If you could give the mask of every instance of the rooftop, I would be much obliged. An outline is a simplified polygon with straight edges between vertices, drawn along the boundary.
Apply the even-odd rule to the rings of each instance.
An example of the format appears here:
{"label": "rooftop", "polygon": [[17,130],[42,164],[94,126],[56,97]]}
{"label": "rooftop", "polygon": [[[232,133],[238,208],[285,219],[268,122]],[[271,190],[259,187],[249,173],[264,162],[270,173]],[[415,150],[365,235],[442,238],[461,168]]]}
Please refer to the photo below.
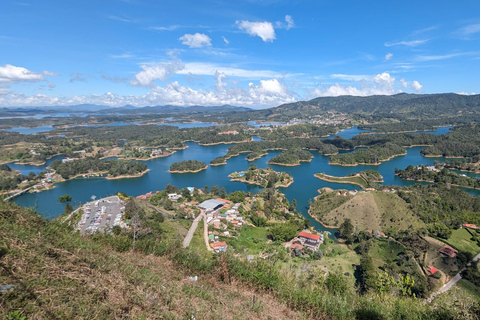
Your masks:
{"label": "rooftop", "polygon": [[303,237],[309,239],[317,241],[321,238],[320,237],[319,235],[315,235],[311,233],[305,231],[301,231],[303,232],[300,232],[299,237]]}

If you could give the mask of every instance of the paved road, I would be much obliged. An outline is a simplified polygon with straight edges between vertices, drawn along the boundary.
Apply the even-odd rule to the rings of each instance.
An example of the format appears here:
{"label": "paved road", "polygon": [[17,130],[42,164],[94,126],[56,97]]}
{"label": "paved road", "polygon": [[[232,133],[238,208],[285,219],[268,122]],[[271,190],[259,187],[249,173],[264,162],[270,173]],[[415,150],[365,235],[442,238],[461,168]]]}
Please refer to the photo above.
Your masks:
{"label": "paved road", "polygon": [[166,212],[152,205],[149,205],[149,208],[153,209],[158,213],[160,213],[166,218],[171,216]]}
{"label": "paved road", "polygon": [[[455,276],[448,282],[444,285],[428,299],[427,298],[427,303],[429,303],[434,300],[437,295],[445,292],[451,289],[451,287],[457,283],[462,277],[461,275],[465,268],[462,268],[456,276]],[[479,254],[475,256],[472,261],[475,262],[479,260],[480,258],[480,254]],[[467,264],[470,265],[470,264],[471,263]]]}
{"label": "paved road", "polygon": [[183,242],[183,246],[184,248],[188,247],[196,230],[198,226],[199,221],[203,218],[203,211],[193,222]]}

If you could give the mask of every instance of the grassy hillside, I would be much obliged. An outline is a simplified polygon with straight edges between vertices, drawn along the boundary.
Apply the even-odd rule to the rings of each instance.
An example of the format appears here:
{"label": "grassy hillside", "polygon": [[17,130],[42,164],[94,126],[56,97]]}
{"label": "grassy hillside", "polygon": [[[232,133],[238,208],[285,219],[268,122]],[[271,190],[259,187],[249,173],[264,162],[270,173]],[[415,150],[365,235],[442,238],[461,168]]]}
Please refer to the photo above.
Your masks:
{"label": "grassy hillside", "polygon": [[[324,224],[332,226],[338,226],[347,218],[351,219],[352,223],[360,230],[370,229],[371,230],[385,230],[391,227],[400,230],[408,229],[412,226],[416,228],[420,227],[423,223],[409,210],[406,202],[393,193],[377,192],[358,192],[354,197],[347,193],[332,193],[327,196],[317,198],[318,206],[312,206],[312,214],[315,214]],[[323,204],[324,198],[330,203],[336,203],[339,205],[332,208],[327,212],[315,212],[315,207],[325,207]],[[326,206],[331,208],[331,205]]]}

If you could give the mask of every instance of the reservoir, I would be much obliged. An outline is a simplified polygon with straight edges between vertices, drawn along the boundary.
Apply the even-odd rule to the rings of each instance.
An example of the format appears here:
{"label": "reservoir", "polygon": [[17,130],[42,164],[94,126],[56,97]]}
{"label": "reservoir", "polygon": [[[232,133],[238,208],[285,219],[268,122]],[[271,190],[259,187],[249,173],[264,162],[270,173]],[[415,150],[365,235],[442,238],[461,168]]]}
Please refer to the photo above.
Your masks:
{"label": "reservoir", "polygon": [[[93,196],[102,197],[123,191],[130,195],[135,196],[152,191],[163,190],[168,183],[180,188],[191,187],[202,188],[206,185],[210,187],[217,185],[224,188],[229,192],[240,190],[254,193],[260,191],[260,187],[240,182],[232,182],[228,176],[231,172],[246,170],[252,164],[246,160],[246,153],[228,159],[226,165],[216,166],[209,166],[206,170],[196,173],[169,173],[169,168],[172,163],[184,160],[199,160],[208,163],[218,156],[225,155],[229,146],[224,144],[208,146],[201,146],[194,142],[187,142],[188,148],[177,152],[167,157],[145,161],[150,171],[143,176],[138,178],[111,180],[100,178],[79,178],[56,184],[54,189],[37,193],[28,193],[15,198],[15,202],[20,205],[34,208],[45,217],[50,219],[55,217],[63,212],[63,206],[56,201],[62,194],[71,194],[75,206],[88,201]],[[311,225],[317,229],[326,230],[321,224],[311,218],[308,214],[309,201],[318,195],[318,189],[325,187],[336,189],[358,190],[359,187],[355,185],[332,183],[315,178],[314,174],[320,172],[335,176],[343,176],[365,170],[372,169],[379,171],[384,178],[384,185],[394,185],[407,186],[416,182],[401,179],[394,175],[395,168],[403,169],[410,165],[432,165],[437,161],[444,161],[444,158],[425,158],[419,153],[423,147],[408,148],[406,155],[394,158],[377,166],[367,166],[363,165],[351,167],[346,166],[330,165],[328,156],[323,156],[315,151],[311,152],[314,157],[311,162],[303,162],[298,166],[288,166],[270,165],[274,170],[287,172],[294,177],[294,183],[287,188],[280,188],[290,201],[297,199],[297,210],[311,220]],[[278,150],[269,152],[268,155],[254,161],[258,168],[267,168],[269,160],[282,152]],[[22,173],[26,174],[30,171],[38,172],[44,170],[45,166],[26,166],[9,164],[15,169],[20,169]],[[362,132],[357,127],[344,130],[338,134],[347,137]],[[467,190],[471,193],[478,194],[478,190]],[[51,164],[52,158],[46,165]]]}

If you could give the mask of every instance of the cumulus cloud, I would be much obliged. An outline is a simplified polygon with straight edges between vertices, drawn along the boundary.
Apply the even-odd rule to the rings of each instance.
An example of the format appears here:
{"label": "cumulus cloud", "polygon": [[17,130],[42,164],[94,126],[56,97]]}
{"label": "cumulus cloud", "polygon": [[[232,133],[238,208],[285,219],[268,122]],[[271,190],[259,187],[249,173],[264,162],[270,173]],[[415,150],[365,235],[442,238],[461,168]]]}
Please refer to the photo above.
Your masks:
{"label": "cumulus cloud", "polygon": [[178,39],[180,40],[182,44],[189,46],[191,48],[200,48],[208,46],[211,46],[211,38],[204,34],[197,33],[193,34],[186,34]]}
{"label": "cumulus cloud", "polygon": [[160,63],[153,65],[141,65],[140,67],[142,70],[135,75],[135,79],[130,82],[132,85],[141,86],[151,86],[155,80],[164,80],[169,75],[174,74],[181,70],[185,68],[184,64],[178,61],[176,61],[169,63]]}
{"label": "cumulus cloud", "polygon": [[422,39],[418,40],[404,41],[390,42],[386,42],[384,45],[387,47],[398,46],[402,45],[400,46],[415,47],[426,43],[431,40],[429,39]]}
{"label": "cumulus cloud", "polygon": [[393,53],[387,53],[385,57],[385,61],[387,61],[391,60],[392,56],[393,58]]}
{"label": "cumulus cloud", "polygon": [[26,81],[44,81],[45,79],[43,74],[31,71],[23,67],[14,66],[14,65],[7,64],[0,67],[0,83],[14,83]]}
{"label": "cumulus cloud", "polygon": [[371,76],[363,75],[355,75],[335,74],[331,75],[331,78],[349,81],[354,81],[358,83],[357,85],[343,85],[337,82],[333,85],[316,88],[310,92],[310,96],[337,96],[346,95],[359,96],[382,95],[390,95],[402,92],[398,87],[411,89],[419,93],[423,87],[417,80],[409,84],[403,78],[398,81],[388,72],[383,73]]}
{"label": "cumulus cloud", "polygon": [[237,21],[236,23],[239,29],[244,31],[253,36],[257,36],[261,38],[265,42],[273,42],[276,38],[275,30],[272,23],[267,21],[261,22],[252,22],[245,20]]}

